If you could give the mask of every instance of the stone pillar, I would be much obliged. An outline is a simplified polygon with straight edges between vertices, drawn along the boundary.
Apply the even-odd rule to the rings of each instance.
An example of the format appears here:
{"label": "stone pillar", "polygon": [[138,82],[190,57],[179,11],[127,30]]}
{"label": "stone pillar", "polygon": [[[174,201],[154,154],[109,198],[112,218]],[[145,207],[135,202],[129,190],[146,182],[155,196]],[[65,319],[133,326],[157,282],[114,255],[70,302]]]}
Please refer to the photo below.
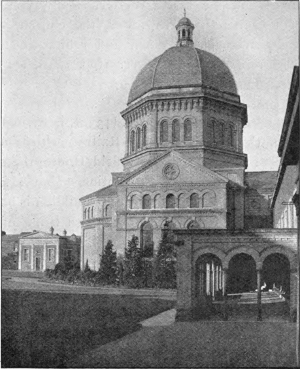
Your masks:
{"label": "stone pillar", "polygon": [[192,283],[192,247],[191,236],[186,236],[184,240],[180,240],[175,243],[177,252],[177,304],[176,321],[188,321],[193,319]]}
{"label": "stone pillar", "polygon": [[212,261],[212,297],[213,301],[215,297],[215,268],[214,261]]}
{"label": "stone pillar", "polygon": [[210,269],[210,265],[208,262],[206,265],[206,294],[209,295],[210,295],[211,291],[211,283],[210,272],[211,274]]}
{"label": "stone pillar", "polygon": [[47,255],[47,251],[46,244],[44,244],[44,255],[43,262],[43,266],[42,270],[45,271],[46,269]]}
{"label": "stone pillar", "polygon": [[228,270],[229,269],[225,268],[223,270],[223,302],[224,300],[223,307],[223,318],[226,322],[228,320],[228,316],[227,295],[227,286],[228,274]]}
{"label": "stone pillar", "polygon": [[35,270],[34,259],[34,245],[32,245],[31,250],[32,251],[31,254],[31,269],[32,271]]}
{"label": "stone pillar", "polygon": [[258,321],[262,321],[262,313],[261,296],[261,269],[257,269],[257,314],[258,312],[257,319]]}

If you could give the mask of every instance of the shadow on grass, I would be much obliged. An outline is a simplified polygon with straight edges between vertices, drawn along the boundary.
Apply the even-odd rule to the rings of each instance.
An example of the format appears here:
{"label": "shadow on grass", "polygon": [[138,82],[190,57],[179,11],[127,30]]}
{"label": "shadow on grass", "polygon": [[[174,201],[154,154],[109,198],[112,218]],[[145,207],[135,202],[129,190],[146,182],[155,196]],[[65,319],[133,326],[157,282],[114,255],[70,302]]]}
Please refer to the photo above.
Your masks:
{"label": "shadow on grass", "polygon": [[65,367],[67,361],[89,350],[122,337],[139,329],[139,322],[152,316],[174,307],[174,301],[134,296],[114,295],[84,295],[22,291],[2,290],[2,367]]}

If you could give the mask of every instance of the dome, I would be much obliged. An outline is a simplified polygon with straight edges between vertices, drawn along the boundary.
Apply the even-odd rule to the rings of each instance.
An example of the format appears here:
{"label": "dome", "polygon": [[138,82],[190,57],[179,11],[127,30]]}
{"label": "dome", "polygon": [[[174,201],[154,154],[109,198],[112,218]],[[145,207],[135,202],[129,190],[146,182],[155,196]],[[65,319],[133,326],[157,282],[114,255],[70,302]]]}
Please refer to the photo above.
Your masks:
{"label": "dome", "polygon": [[192,27],[194,26],[190,20],[189,18],[185,17],[183,17],[178,23],[176,27],[178,27],[184,25],[192,26]]}
{"label": "dome", "polygon": [[208,52],[192,47],[180,47],[176,46],[168,49],[161,55],[149,62],[139,73],[133,83],[129,93],[128,104],[152,90],[179,87],[198,87],[202,86],[233,94],[237,94],[237,88],[232,74],[224,62],[214,55]]}

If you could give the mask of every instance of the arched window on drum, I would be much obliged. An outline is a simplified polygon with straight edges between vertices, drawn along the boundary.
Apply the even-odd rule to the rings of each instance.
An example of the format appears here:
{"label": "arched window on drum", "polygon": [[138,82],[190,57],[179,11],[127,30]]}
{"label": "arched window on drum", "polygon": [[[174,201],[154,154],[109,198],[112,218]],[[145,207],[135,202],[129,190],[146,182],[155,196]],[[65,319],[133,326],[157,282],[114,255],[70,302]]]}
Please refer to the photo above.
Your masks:
{"label": "arched window on drum", "polygon": [[234,147],[234,130],[232,125],[229,125],[229,145],[232,147]]}
{"label": "arched window on drum", "polygon": [[178,120],[174,120],[172,123],[172,141],[173,143],[181,141],[180,140],[180,124]]}
{"label": "arched window on drum", "polygon": [[153,239],[153,228],[150,222],[149,222],[142,224],[140,237],[141,241],[142,253],[143,257],[153,257],[153,250],[154,246]]}
{"label": "arched window on drum", "polygon": [[149,194],[147,194],[143,196],[142,204],[142,208],[145,209],[151,209],[151,198]]}
{"label": "arched window on drum", "polygon": [[184,123],[184,141],[192,141],[192,123],[188,118]]}
{"label": "arched window on drum", "polygon": [[197,193],[193,193],[190,197],[190,208],[199,208],[199,195]]}
{"label": "arched window on drum", "polygon": [[130,153],[133,153],[135,150],[135,133],[132,129],[130,136]]}
{"label": "arched window on drum", "polygon": [[161,121],[160,128],[160,141],[161,143],[168,142],[168,123],[167,121],[163,121],[162,123]]}
{"label": "arched window on drum", "polygon": [[137,149],[140,149],[141,147],[141,130],[139,126],[137,129],[136,135],[136,139],[137,143],[136,142],[137,146]]}
{"label": "arched window on drum", "polygon": [[146,123],[144,126],[143,124],[142,131],[142,147],[145,147],[147,143],[147,128]]}

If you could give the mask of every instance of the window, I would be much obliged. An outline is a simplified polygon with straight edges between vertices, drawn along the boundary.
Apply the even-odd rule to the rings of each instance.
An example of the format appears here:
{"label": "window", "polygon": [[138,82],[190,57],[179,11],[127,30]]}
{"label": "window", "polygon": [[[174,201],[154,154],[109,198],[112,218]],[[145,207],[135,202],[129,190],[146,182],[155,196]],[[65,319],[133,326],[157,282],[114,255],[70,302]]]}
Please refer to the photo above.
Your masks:
{"label": "window", "polygon": [[105,211],[105,216],[107,217],[111,217],[111,206],[109,203],[107,206],[106,204]]}
{"label": "window", "polygon": [[91,211],[91,217],[92,219],[94,215],[93,214],[94,208],[92,206]]}
{"label": "window", "polygon": [[146,222],[148,223],[144,223],[141,228],[141,243],[144,257],[152,257],[153,255],[153,245],[154,247],[153,238],[153,228],[150,222]]}
{"label": "window", "polygon": [[130,208],[133,209],[137,209],[139,208],[138,199],[137,195],[133,195],[130,200]]}
{"label": "window", "polygon": [[229,129],[229,143],[232,148],[234,145],[233,130],[233,128],[230,124]]}
{"label": "window", "polygon": [[88,220],[90,217],[90,208],[88,208]]}
{"label": "window", "polygon": [[24,248],[23,253],[23,261],[29,261],[29,249],[28,248]]}
{"label": "window", "polygon": [[87,215],[87,209],[85,209],[84,212],[84,219],[86,219]]}
{"label": "window", "polygon": [[199,195],[197,193],[193,193],[190,197],[190,208],[199,208]]}
{"label": "window", "polygon": [[199,229],[200,227],[199,223],[196,221],[192,221],[188,224],[187,228],[190,229]]}
{"label": "window", "polygon": [[190,120],[186,120],[184,123],[184,141],[191,141],[192,139],[192,124]]}
{"label": "window", "polygon": [[215,195],[212,193],[209,192],[205,193],[202,197],[202,207],[211,207],[215,205]]}
{"label": "window", "polygon": [[224,145],[225,141],[224,142],[225,136],[225,134],[224,123],[220,123],[220,139],[221,145]]}
{"label": "window", "polygon": [[182,33],[182,37],[185,37],[185,30],[183,28]]}
{"label": "window", "polygon": [[160,126],[160,142],[168,142],[168,123],[167,121],[163,121]]}
{"label": "window", "polygon": [[150,209],[151,207],[151,198],[149,194],[143,196],[142,207],[144,209]]}
{"label": "window", "polygon": [[53,262],[55,261],[54,256],[54,248],[49,248],[48,251],[48,260],[49,262]]}
{"label": "window", "polygon": [[178,207],[181,208],[185,208],[184,194],[180,194],[178,198]]}
{"label": "window", "polygon": [[132,154],[135,150],[135,132],[133,131],[131,131],[130,138],[130,151]]}
{"label": "window", "polygon": [[157,209],[161,207],[160,203],[161,199],[161,198],[160,194],[157,194],[154,198],[154,208]]}
{"label": "window", "polygon": [[138,126],[136,136],[137,145],[137,149],[140,149],[141,147],[141,130]]}
{"label": "window", "polygon": [[213,121],[211,123],[211,132],[212,142],[215,143],[216,143],[216,123],[217,122]]}
{"label": "window", "polygon": [[176,142],[180,141],[180,124],[178,120],[174,120],[172,124],[172,142]]}
{"label": "window", "polygon": [[166,208],[175,208],[175,196],[172,194],[168,194],[166,198]]}
{"label": "window", "polygon": [[142,145],[143,147],[146,146],[147,140],[147,127],[145,124],[142,129]]}

